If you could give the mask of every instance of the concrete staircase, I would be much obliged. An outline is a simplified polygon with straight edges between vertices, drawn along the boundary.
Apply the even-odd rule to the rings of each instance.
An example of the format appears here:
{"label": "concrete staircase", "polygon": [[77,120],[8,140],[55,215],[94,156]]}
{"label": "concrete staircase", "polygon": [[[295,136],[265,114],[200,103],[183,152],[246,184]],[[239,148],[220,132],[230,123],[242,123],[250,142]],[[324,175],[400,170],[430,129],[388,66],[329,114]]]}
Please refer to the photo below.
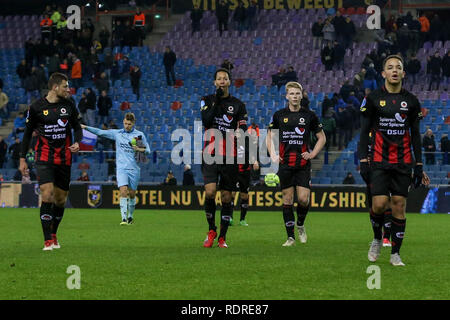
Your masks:
{"label": "concrete staircase", "polygon": [[159,43],[166,33],[170,31],[183,17],[185,15],[179,14],[172,14],[167,18],[162,14],[160,19],[155,19],[154,27],[151,33],[149,33],[144,41],[144,45],[149,46],[147,47],[152,47]]}

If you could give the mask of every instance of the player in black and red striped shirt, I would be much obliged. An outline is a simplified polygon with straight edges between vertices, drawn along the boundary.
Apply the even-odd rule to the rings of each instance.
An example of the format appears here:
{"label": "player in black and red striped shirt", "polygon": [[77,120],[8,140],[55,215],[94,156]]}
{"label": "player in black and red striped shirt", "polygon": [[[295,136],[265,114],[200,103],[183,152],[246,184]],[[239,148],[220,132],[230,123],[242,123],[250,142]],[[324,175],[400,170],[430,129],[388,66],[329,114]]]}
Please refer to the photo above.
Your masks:
{"label": "player in black and red striped shirt", "polygon": [[[79,151],[79,143],[82,138],[82,130],[78,120],[78,112],[73,102],[69,99],[70,95],[67,76],[59,73],[55,73],[50,76],[48,83],[49,91],[46,97],[36,100],[28,109],[25,131],[21,147],[20,170],[23,176],[29,175],[26,158],[33,131],[37,130],[38,138],[35,147],[35,160],[42,201],[40,212],[40,217],[45,241],[43,250],[51,250],[55,248],[60,248],[56,234],[64,213],[64,206],[68,195],[72,160],[72,153]],[[74,132],[75,143],[72,138],[72,128]]]}
{"label": "player in black and red striped shirt", "polygon": [[247,111],[244,103],[229,93],[229,88],[231,84],[230,72],[226,69],[217,69],[214,75],[214,84],[217,89],[215,94],[202,97],[201,102],[201,111],[202,123],[205,128],[205,142],[202,159],[202,171],[205,188],[205,211],[209,229],[207,236],[204,242],[204,247],[211,248],[217,235],[215,220],[216,205],[215,200],[218,185],[221,192],[221,199],[222,205],[220,231],[218,242],[219,248],[227,248],[226,239],[226,234],[233,214],[232,201],[232,193],[236,188],[238,170],[238,166],[236,158],[236,130],[241,129],[244,133],[247,129]]}
{"label": "player in black and red striped shirt", "polygon": [[[361,174],[366,181],[370,181],[370,186],[372,197],[371,221],[374,232],[374,238],[368,253],[368,259],[372,262],[376,261],[380,253],[382,243],[381,238],[381,229],[384,217],[383,213],[390,204],[392,211],[391,236],[392,249],[390,263],[395,266],[404,266],[399,253],[405,231],[406,221],[405,211],[407,198],[412,176],[412,168],[414,165],[414,184],[417,188],[422,184],[429,184],[429,180],[423,169],[420,130],[419,122],[422,117],[420,103],[414,95],[402,88],[402,80],[405,75],[403,64],[403,59],[399,56],[393,55],[386,58],[383,63],[382,75],[385,80],[384,86],[380,89],[374,91],[363,100],[360,110],[362,115],[362,122],[359,152]],[[368,156],[370,131],[374,134],[373,141],[371,146],[370,167]]]}
{"label": "player in black and red striped shirt", "polygon": [[[289,104],[286,108],[276,111],[269,126],[269,131],[267,137],[267,144],[269,153],[273,162],[279,162],[279,169],[278,174],[283,195],[283,215],[288,238],[282,246],[291,246],[295,244],[295,237],[294,233],[295,219],[293,210],[294,192],[294,186],[298,197],[297,214],[297,225],[300,241],[304,244],[307,240],[304,223],[309,208],[310,196],[311,164],[310,160],[316,157],[326,143],[326,138],[318,118],[315,113],[307,108],[301,106],[302,94],[303,88],[298,82],[288,82],[286,85],[286,98]],[[279,144],[279,153],[277,156],[272,139],[275,134],[274,130],[278,130]],[[313,150],[310,149],[310,138],[311,134],[315,134],[318,140]]]}

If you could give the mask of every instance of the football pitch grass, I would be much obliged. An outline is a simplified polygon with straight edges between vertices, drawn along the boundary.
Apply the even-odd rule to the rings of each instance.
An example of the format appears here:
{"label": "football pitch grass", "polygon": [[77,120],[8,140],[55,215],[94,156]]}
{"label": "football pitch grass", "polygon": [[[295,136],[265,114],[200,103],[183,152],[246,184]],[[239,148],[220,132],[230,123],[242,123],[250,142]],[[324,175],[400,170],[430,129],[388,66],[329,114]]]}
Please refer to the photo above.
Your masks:
{"label": "football pitch grass", "polygon": [[[296,243],[296,247],[282,247],[286,236],[281,212],[248,212],[249,227],[231,226],[227,237],[228,249],[217,248],[217,241],[213,248],[202,248],[207,230],[206,218],[203,211],[137,210],[135,214],[136,224],[121,227],[119,210],[67,209],[59,231],[62,249],[44,252],[38,209],[0,209],[0,299],[147,299],[170,300],[240,300],[355,299],[450,299],[450,247],[449,216],[408,214],[406,234],[401,253],[407,267],[394,267],[389,264],[390,248],[384,248],[378,261],[371,264],[366,258],[372,235],[368,213],[328,213],[310,212],[305,225],[308,236],[308,244]],[[80,267],[81,289],[68,290],[66,282],[71,275],[66,271],[71,264]],[[370,265],[380,266],[380,289],[368,289],[367,281],[374,273],[366,273]],[[239,212],[235,211],[234,215],[238,220]]]}

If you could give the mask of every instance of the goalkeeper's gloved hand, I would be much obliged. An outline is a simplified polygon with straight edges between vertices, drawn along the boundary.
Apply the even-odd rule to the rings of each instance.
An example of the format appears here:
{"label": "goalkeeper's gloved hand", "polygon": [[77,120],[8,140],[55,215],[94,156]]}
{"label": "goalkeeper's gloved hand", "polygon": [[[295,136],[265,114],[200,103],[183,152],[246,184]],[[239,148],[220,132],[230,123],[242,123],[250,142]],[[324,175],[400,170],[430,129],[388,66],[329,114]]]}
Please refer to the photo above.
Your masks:
{"label": "goalkeeper's gloved hand", "polygon": [[367,185],[368,184],[370,183],[370,166],[368,162],[366,161],[364,162],[360,162],[360,174],[363,179]]}
{"label": "goalkeeper's gloved hand", "polygon": [[414,169],[413,182],[415,188],[417,188],[422,184],[423,172],[423,165],[416,165]]}
{"label": "goalkeeper's gloved hand", "polygon": [[[147,158],[145,152],[142,152],[138,151],[136,152],[135,153],[135,158],[138,163],[145,163],[147,162]],[[146,148],[146,147],[141,139],[137,139],[139,140],[136,140],[136,146],[140,148]]]}

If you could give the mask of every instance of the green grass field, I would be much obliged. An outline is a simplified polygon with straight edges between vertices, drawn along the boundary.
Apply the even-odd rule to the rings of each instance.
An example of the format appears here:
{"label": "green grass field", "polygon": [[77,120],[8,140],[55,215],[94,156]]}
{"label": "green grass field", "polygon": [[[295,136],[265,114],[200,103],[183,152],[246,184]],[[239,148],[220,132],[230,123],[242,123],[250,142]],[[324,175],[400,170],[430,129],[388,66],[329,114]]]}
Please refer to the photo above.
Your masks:
{"label": "green grass field", "polygon": [[[249,227],[231,226],[227,237],[228,249],[208,249],[201,247],[208,227],[202,211],[135,211],[136,225],[119,227],[119,210],[89,210],[67,209],[59,233],[62,249],[42,252],[43,240],[37,209],[0,209],[0,299],[188,299],[192,300],[239,299],[450,299],[450,247],[449,216],[408,214],[406,235],[401,253],[406,267],[392,267],[389,263],[390,248],[384,248],[377,264],[381,270],[381,289],[368,290],[366,283],[370,274],[366,273],[368,266],[367,253],[372,234],[367,213],[309,213],[306,223],[309,243],[287,248],[281,246],[286,237],[281,212],[248,212]],[[81,290],[70,290],[65,286],[69,275],[66,269],[71,265],[78,265],[81,271]]]}

